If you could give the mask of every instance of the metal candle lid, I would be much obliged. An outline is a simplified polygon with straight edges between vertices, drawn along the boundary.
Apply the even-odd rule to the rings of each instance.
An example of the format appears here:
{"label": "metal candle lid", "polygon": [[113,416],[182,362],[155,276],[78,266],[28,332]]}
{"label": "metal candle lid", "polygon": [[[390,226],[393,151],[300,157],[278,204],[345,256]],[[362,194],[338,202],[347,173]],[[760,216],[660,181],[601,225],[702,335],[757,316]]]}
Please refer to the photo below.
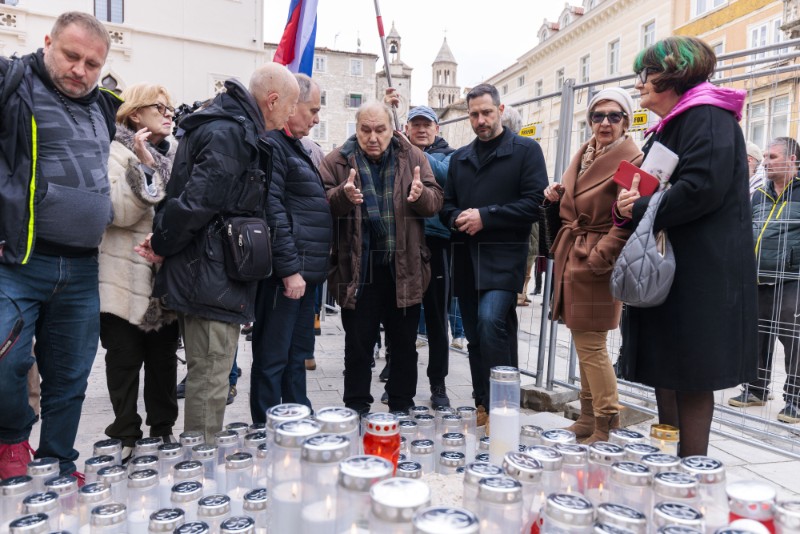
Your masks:
{"label": "metal candle lid", "polygon": [[713,484],[724,483],[725,479],[725,471],[722,462],[713,458],[706,456],[699,455],[682,458],[680,466],[683,470],[697,477],[700,484]]}
{"label": "metal candle lid", "polygon": [[238,442],[239,437],[237,433],[231,430],[222,430],[214,434],[215,444],[219,447],[226,447],[235,446]]}
{"label": "metal candle lid", "polygon": [[391,436],[399,434],[398,420],[396,416],[392,414],[383,412],[369,414],[366,419],[366,425],[365,432],[379,436]]}
{"label": "metal candle lid", "polygon": [[336,463],[340,462],[349,455],[349,450],[351,441],[348,437],[343,435],[326,433],[315,435],[305,440],[302,446],[301,458],[307,462],[324,464],[329,463]]}
{"label": "metal candle lid", "polygon": [[412,406],[409,410],[409,415],[413,417],[415,417],[419,415],[427,414],[431,411],[430,410],[427,406]]}
{"label": "metal candle lid", "polygon": [[197,445],[204,443],[205,441],[204,433],[200,431],[184,431],[179,436],[179,442],[182,446],[191,448]]}
{"label": "metal candle lid", "polygon": [[477,534],[481,528],[477,516],[470,511],[462,508],[454,508],[437,506],[420,509],[413,518],[414,534]]}
{"label": "metal candle lid", "polygon": [[46,492],[38,492],[30,494],[23,499],[23,509],[26,514],[46,513],[59,508],[58,499],[58,495],[54,492],[48,491]]}
{"label": "metal candle lid", "polygon": [[499,476],[495,477],[487,477],[480,480],[478,484],[478,499],[483,501],[504,504],[511,504],[521,501],[522,497],[522,485],[517,481],[510,477],[504,476]]}
{"label": "metal candle lid", "polygon": [[245,452],[239,452],[226,456],[225,461],[225,466],[226,470],[235,470],[252,468],[254,463],[252,454]]}
{"label": "metal candle lid", "polygon": [[401,433],[416,433],[417,431],[418,424],[416,421],[406,420],[399,422],[399,428]]}
{"label": "metal candle lid", "polygon": [[570,443],[558,443],[552,447],[562,455],[564,465],[570,465],[585,466],[588,462],[588,447],[585,445]]}
{"label": "metal candle lid", "polygon": [[558,443],[576,443],[576,437],[574,432],[564,429],[551,429],[542,432],[540,438],[543,445],[553,446]]}
{"label": "metal candle lid", "polygon": [[497,381],[520,381],[520,376],[519,369],[514,367],[506,366],[497,366],[491,368],[490,373],[490,379]]}
{"label": "metal candle lid", "polygon": [[158,446],[163,443],[162,437],[149,437],[140,439],[135,442],[135,456],[150,454],[157,454]]}
{"label": "metal candle lid", "polygon": [[0,495],[5,496],[11,496],[30,493],[33,487],[32,477],[25,475],[18,476],[10,477],[0,481]]}
{"label": "metal candle lid", "polygon": [[206,459],[216,458],[218,448],[216,445],[205,443],[192,446],[192,459],[200,461]]}
{"label": "metal candle lid", "polygon": [[653,489],[654,493],[668,500],[681,499],[693,499],[697,497],[699,483],[695,477],[687,473],[672,471],[666,471],[657,473],[653,476]]}
{"label": "metal candle lid", "polygon": [[396,475],[397,477],[406,478],[417,479],[422,476],[422,466],[418,462],[408,461],[399,462],[397,466]]}
{"label": "metal candle lid", "polygon": [[190,502],[199,500],[202,495],[203,487],[202,483],[194,480],[183,481],[173,485],[171,489],[171,500],[175,502]]}
{"label": "metal candle lid", "polygon": [[249,428],[251,432],[256,432],[265,431],[267,430],[266,423],[252,423]]}
{"label": "metal candle lid", "polygon": [[202,521],[195,521],[193,522],[189,522],[179,526],[175,529],[174,534],[210,534],[210,528],[208,524]]}
{"label": "metal candle lid", "polygon": [[386,459],[377,456],[367,455],[361,455],[357,456],[351,456],[340,463],[340,470],[338,482],[339,486],[351,490],[363,492],[367,492],[372,485],[391,476],[394,470],[394,465]]}
{"label": "metal candle lid", "polygon": [[122,443],[121,439],[111,438],[96,442],[93,446],[93,455],[97,456],[100,455],[113,455],[118,452],[121,452],[122,448]]}
{"label": "metal candle lid", "polygon": [[267,435],[265,431],[259,431],[255,432],[250,432],[244,436],[244,447],[248,449],[257,449],[259,445],[267,442]]}
{"label": "metal candle lid", "polygon": [[558,471],[561,469],[563,462],[563,457],[561,453],[552,447],[541,445],[533,445],[526,448],[526,453],[533,457],[541,463],[544,471]]}
{"label": "metal candle lid", "polygon": [[354,410],[344,407],[326,407],[316,412],[315,418],[322,426],[322,431],[326,433],[339,433],[344,434],[358,429],[359,423],[358,413]]}
{"label": "metal candle lid", "polygon": [[94,456],[87,459],[84,464],[85,470],[84,468],[85,474],[93,473],[97,473],[101,468],[110,466],[114,465],[115,459],[113,456],[107,455],[101,455],[99,456]]}
{"label": "metal candle lid", "polygon": [[495,465],[488,462],[482,462],[476,461],[470,463],[465,466],[464,481],[467,484],[477,486],[480,480],[487,477],[497,477],[503,475],[503,469]]}
{"label": "metal candle lid", "polygon": [[456,407],[456,413],[462,417],[462,420],[471,420],[477,418],[477,409],[474,407],[468,406]]}
{"label": "metal candle lid", "polygon": [[171,442],[169,443],[164,443],[158,446],[158,456],[160,460],[172,459],[183,455],[183,449],[180,443]]}
{"label": "metal candle lid", "polygon": [[762,482],[752,480],[748,481],[742,481],[729,483],[726,489],[730,511],[742,517],[759,521],[768,520],[773,518],[773,510],[776,498],[776,490],[769,484]]}
{"label": "metal candle lid", "polygon": [[456,413],[448,413],[442,417],[442,422],[447,426],[460,426],[463,422],[462,416]]}
{"label": "metal candle lid", "polygon": [[594,510],[591,502],[581,495],[572,493],[552,493],[547,498],[544,505],[544,514],[548,517],[555,521],[573,526],[587,527],[592,525],[593,521]]}
{"label": "metal candle lid", "polygon": [[531,424],[521,425],[520,436],[532,439],[539,439],[541,435],[544,430],[541,427]]}
{"label": "metal candle lid", "polygon": [[434,441],[427,439],[423,439],[419,440],[415,440],[411,442],[410,450],[411,454],[429,454],[433,453],[434,449]]}
{"label": "metal candle lid", "polygon": [[655,473],[667,471],[678,471],[679,469],[681,459],[678,457],[673,455],[661,453],[657,453],[653,454],[649,454],[642,457],[641,462],[648,467],[651,471]]}
{"label": "metal candle lid", "polygon": [[179,462],[172,467],[175,479],[180,480],[190,478],[196,478],[202,476],[203,472],[203,465],[200,461],[193,460]]}
{"label": "metal candle lid", "polygon": [[478,440],[478,450],[487,452],[489,451],[490,443],[490,437],[488,436],[484,436]]}
{"label": "metal candle lid", "polygon": [[225,425],[225,430],[234,431],[238,436],[243,436],[249,432],[249,424],[242,422],[233,422]]}
{"label": "metal candle lid", "polygon": [[38,458],[31,461],[27,464],[27,475],[33,477],[41,477],[58,474],[59,466],[59,462],[57,458],[45,457],[43,458]]}
{"label": "metal candle lid", "polygon": [[9,526],[11,534],[36,534],[47,531],[48,521],[48,516],[43,513],[38,513],[20,517],[11,521]]}
{"label": "metal candle lid", "polygon": [[257,458],[260,459],[266,459],[269,448],[268,443],[263,443],[258,446],[257,451]]}
{"label": "metal candle lid", "polygon": [[639,511],[635,509],[625,505],[613,503],[602,503],[597,506],[597,521],[602,523],[629,530],[639,534],[645,534],[647,530],[647,519],[645,515]]}
{"label": "metal candle lid", "polygon": [[660,453],[660,449],[654,446],[644,443],[629,443],[623,447],[625,452],[624,457],[625,461],[632,461],[641,462],[643,458],[647,455]]}
{"label": "metal candle lid", "polygon": [[487,462],[487,464],[490,460],[490,456],[489,453],[479,453],[481,454],[476,454],[475,459],[475,461],[483,462]]}
{"label": "metal candle lid", "polygon": [[157,471],[152,469],[146,469],[133,472],[129,475],[127,484],[129,488],[146,488],[158,485],[159,481],[159,475]]}
{"label": "metal candle lid", "polygon": [[439,460],[439,464],[446,467],[456,468],[460,466],[464,466],[466,458],[464,453],[453,451],[445,451],[440,453]]}
{"label": "metal candle lid", "polygon": [[673,426],[664,424],[655,424],[651,426],[651,438],[671,442],[679,440],[679,429]]}
{"label": "metal candle lid", "polygon": [[800,500],[796,500],[794,501],[785,501],[777,502],[774,509],[774,514],[775,522],[788,532],[800,531]]}
{"label": "metal candle lid", "polygon": [[637,462],[631,462],[624,461],[612,463],[611,477],[615,482],[629,486],[635,486],[640,487],[645,486],[649,486],[651,481],[651,471],[644,465]]}
{"label": "metal candle lid", "polygon": [[120,524],[125,522],[127,515],[125,505],[120,503],[108,503],[106,504],[98,505],[92,509],[90,523],[93,526],[108,526]]}
{"label": "metal candle lid", "polygon": [[114,465],[112,466],[104,467],[97,472],[97,476],[104,482],[108,484],[113,484],[124,481],[127,476],[127,472],[126,468],[120,465]]}
{"label": "metal candle lid", "polygon": [[65,476],[61,476],[47,480],[45,483],[45,488],[56,493],[60,496],[67,495],[77,492],[78,488],[78,480],[74,477],[70,475]]}
{"label": "metal candle lid", "polygon": [[134,458],[129,462],[128,467],[129,471],[131,472],[144,469],[158,469],[159,464],[158,457],[153,455],[146,455],[142,456],[138,456]]}
{"label": "metal candle lid", "polygon": [[274,440],[276,444],[285,448],[300,448],[305,439],[321,431],[321,425],[310,419],[289,421],[278,424],[275,430],[275,435]]}
{"label": "metal candle lid", "polygon": [[452,447],[456,446],[460,446],[465,444],[465,438],[464,434],[457,432],[450,432],[442,435],[442,445],[447,447],[448,446]]}
{"label": "metal candle lid", "polygon": [[693,528],[683,526],[675,525],[668,525],[658,529],[656,534],[703,534],[703,531]]}
{"label": "metal candle lid", "polygon": [[394,523],[410,523],[415,513],[419,508],[430,506],[431,490],[423,481],[406,478],[392,478],[378,482],[371,487],[370,492],[372,503],[372,513],[381,520]]}
{"label": "metal candle lid", "polygon": [[542,463],[529,454],[516,452],[509,452],[505,454],[503,461],[503,469],[505,474],[522,483],[539,483],[541,479],[543,470]]}
{"label": "metal candle lid", "polygon": [[246,512],[257,512],[266,510],[268,503],[268,493],[266,488],[256,488],[245,494],[243,498],[243,510]]}
{"label": "metal candle lid", "polygon": [[417,423],[419,427],[424,428],[434,426],[435,422],[435,417],[427,413],[423,413],[414,417],[414,419]]}
{"label": "metal candle lid", "polygon": [[437,419],[441,420],[444,416],[448,415],[452,415],[456,413],[454,408],[447,406],[440,405],[434,408],[435,416]]}
{"label": "metal candle lid", "polygon": [[247,516],[234,516],[223,521],[220,526],[220,534],[250,534],[255,532],[255,520]]}
{"label": "metal candle lid", "polygon": [[109,499],[111,495],[110,487],[106,484],[102,482],[95,482],[93,483],[85,484],[83,487],[79,488],[78,497],[78,501],[82,503],[93,503]]}
{"label": "metal candle lid", "polygon": [[596,522],[592,530],[593,534],[635,534],[633,531],[606,523]]}
{"label": "metal candle lid", "polygon": [[653,511],[653,516],[656,526],[664,526],[668,524],[691,527],[703,530],[703,514],[694,508],[686,504],[682,503],[665,501],[655,505]]}
{"label": "metal candle lid", "polygon": [[171,533],[180,525],[185,521],[185,514],[183,510],[178,508],[166,508],[154,512],[150,515],[149,528],[150,532],[167,532]]}
{"label": "metal candle lid", "polygon": [[602,441],[593,442],[589,447],[589,461],[603,465],[607,465],[609,466],[615,462],[621,461],[624,454],[624,449],[618,445]]}
{"label": "metal candle lid", "polygon": [[615,428],[609,430],[609,442],[624,447],[629,444],[640,443],[646,443],[647,437],[636,431],[624,428]]}
{"label": "metal candle lid", "polygon": [[275,405],[266,412],[267,422],[267,428],[273,429],[279,424],[288,421],[304,419],[311,416],[311,411],[309,407],[303,404],[291,403]]}
{"label": "metal candle lid", "polygon": [[230,499],[227,495],[219,494],[204,496],[198,502],[198,517],[204,517],[215,518],[226,514],[230,512]]}
{"label": "metal candle lid", "polygon": [[406,420],[410,420],[410,417],[407,411],[399,410],[395,410],[390,412],[388,413],[390,413],[396,417],[397,417],[398,422]]}

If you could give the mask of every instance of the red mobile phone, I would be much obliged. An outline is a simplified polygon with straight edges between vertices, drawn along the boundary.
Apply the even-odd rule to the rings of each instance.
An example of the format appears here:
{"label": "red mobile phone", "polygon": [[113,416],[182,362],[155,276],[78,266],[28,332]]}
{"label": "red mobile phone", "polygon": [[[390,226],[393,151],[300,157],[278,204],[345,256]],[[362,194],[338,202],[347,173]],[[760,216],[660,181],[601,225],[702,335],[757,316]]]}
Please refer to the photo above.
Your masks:
{"label": "red mobile phone", "polygon": [[660,184],[658,179],[650,174],[643,171],[628,161],[623,160],[612,178],[615,182],[626,189],[630,189],[632,184],[633,176],[637,172],[640,176],[639,191],[642,196],[648,196],[653,194],[658,188]]}

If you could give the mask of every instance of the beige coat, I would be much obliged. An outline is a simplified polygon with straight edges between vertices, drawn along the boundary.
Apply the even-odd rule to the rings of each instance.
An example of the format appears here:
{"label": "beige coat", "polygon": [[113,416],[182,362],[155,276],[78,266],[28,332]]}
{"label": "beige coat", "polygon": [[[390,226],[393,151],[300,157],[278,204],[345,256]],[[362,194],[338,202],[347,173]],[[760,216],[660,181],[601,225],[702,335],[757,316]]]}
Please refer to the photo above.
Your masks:
{"label": "beige coat", "polygon": [[632,139],[628,138],[596,159],[578,180],[577,175],[582,157],[588,145],[584,144],[573,158],[562,179],[565,190],[559,207],[562,226],[553,245],[554,263],[553,315],[561,318],[570,329],[594,331],[612,330],[619,325],[622,304],[611,296],[609,286],[611,271],[616,259],[630,234],[630,230],[614,226],[612,222],[611,209],[619,190],[613,176],[620,162],[625,159],[639,166],[643,155]]}
{"label": "beige coat", "polygon": [[118,133],[110,148],[109,175],[114,216],[112,224],[106,230],[99,251],[99,287],[101,312],[110,313],[128,321],[146,331],[155,330],[175,319],[174,312],[165,311],[155,299],[151,299],[155,267],[135,252],[133,248],[151,232],[155,206],[163,199],[177,143],[173,139],[167,157],[154,153],[157,164],[149,189],[143,171],[136,156],[126,145],[131,146],[132,132],[118,124]]}

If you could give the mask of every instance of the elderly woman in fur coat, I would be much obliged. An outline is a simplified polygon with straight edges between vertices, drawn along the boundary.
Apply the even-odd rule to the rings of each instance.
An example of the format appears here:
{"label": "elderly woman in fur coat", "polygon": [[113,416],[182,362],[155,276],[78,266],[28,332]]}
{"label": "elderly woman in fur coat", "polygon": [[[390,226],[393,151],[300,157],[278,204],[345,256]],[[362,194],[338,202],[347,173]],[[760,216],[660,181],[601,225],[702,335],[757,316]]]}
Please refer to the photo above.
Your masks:
{"label": "elderly woman in fur coat", "polygon": [[631,231],[613,223],[612,210],[619,189],[612,176],[623,159],[639,166],[643,155],[627,132],[632,120],[633,100],[627,92],[619,88],[606,88],[597,93],[588,104],[587,117],[593,135],[578,151],[563,176],[562,183],[550,185],[545,191],[545,198],[554,202],[560,200],[560,216],[563,224],[553,244],[554,270],[553,316],[562,319],[571,332],[579,361],[581,388],[580,395],[581,413],[576,423],[569,427],[584,444],[608,440],[609,430],[619,426],[619,404],[616,378],[607,350],[607,333],[619,325],[622,304],[612,298],[609,287],[610,276],[615,261]]}
{"label": "elderly woman in fur coat", "polygon": [[107,436],[123,440],[123,459],[129,458],[136,440],[142,438],[141,419],[137,411],[140,370],[144,364],[144,400],[150,435],[172,441],[172,430],[178,414],[176,394],[177,354],[179,332],[176,314],[162,307],[158,300],[151,298],[155,267],[134,251],[134,246],[141,242],[151,230],[155,206],[164,198],[177,143],[171,136],[174,111],[169,94],[164,87],[150,84],[138,84],[130,87],[123,93],[124,102],[118,110],[116,135],[110,150],[109,170],[114,217],[112,224],[107,228],[100,248],[99,265],[101,324],[101,342],[106,351],[106,379],[116,420],[105,429]]}

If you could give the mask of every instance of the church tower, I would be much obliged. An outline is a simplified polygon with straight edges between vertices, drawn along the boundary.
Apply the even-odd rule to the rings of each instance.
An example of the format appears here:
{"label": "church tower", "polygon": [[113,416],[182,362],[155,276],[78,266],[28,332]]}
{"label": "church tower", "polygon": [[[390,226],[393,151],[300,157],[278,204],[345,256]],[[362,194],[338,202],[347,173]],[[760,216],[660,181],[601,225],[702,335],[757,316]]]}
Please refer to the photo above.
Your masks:
{"label": "church tower", "polygon": [[459,97],[459,88],[456,75],[457,71],[457,63],[448,45],[445,37],[442,45],[432,65],[432,85],[428,93],[428,106],[435,110],[439,111],[454,103]]}
{"label": "church tower", "polygon": [[[389,69],[391,73],[393,85],[395,87],[400,98],[400,103],[397,113],[400,123],[397,127],[401,129],[405,124],[410,102],[411,88],[411,76],[413,69],[401,61],[401,38],[393,22],[390,32],[385,36],[389,59]],[[385,70],[381,68],[376,74],[376,99],[381,102],[383,101],[385,90],[388,86]]]}

